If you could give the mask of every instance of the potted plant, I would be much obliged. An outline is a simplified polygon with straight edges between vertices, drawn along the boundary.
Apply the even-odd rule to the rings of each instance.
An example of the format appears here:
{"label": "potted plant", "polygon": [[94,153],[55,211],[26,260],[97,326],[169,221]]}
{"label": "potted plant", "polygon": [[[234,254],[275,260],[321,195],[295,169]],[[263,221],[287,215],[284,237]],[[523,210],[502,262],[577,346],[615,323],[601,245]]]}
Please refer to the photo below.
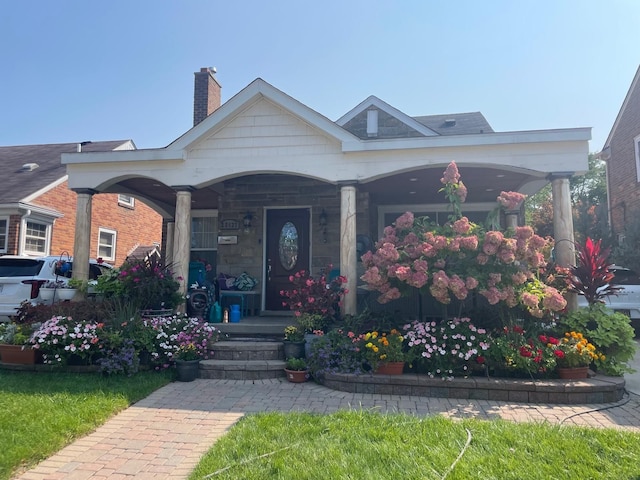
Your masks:
{"label": "potted plant", "polygon": [[402,374],[405,361],[405,353],[403,349],[404,342],[404,338],[397,329],[393,329],[388,333],[382,333],[375,331],[365,333],[361,340],[365,359],[375,373],[386,374]]}
{"label": "potted plant", "polygon": [[19,325],[15,323],[5,323],[0,325],[0,358],[3,363],[20,364],[34,364],[38,362],[40,358],[39,351],[32,348],[29,342],[33,328],[29,325]]}
{"label": "potted plant", "polygon": [[304,331],[300,328],[294,325],[289,325],[284,330],[284,352],[285,358],[294,358],[303,357],[305,353]]}
{"label": "potted plant", "polygon": [[308,368],[305,358],[288,358],[286,361],[285,371],[288,381],[294,383],[299,383],[306,382],[309,378]]}
{"label": "potted plant", "polygon": [[174,356],[175,360],[178,381],[188,382],[193,381],[199,376],[199,365],[201,357],[200,353],[196,346],[193,342],[180,345]]}
{"label": "potted plant", "polygon": [[557,365],[557,371],[560,378],[587,378],[588,374],[589,366],[593,361],[599,359],[604,360],[604,355],[596,351],[596,347],[587,340],[581,332],[570,331],[572,332],[566,332],[561,340],[557,341],[549,339],[549,345],[554,349]]}

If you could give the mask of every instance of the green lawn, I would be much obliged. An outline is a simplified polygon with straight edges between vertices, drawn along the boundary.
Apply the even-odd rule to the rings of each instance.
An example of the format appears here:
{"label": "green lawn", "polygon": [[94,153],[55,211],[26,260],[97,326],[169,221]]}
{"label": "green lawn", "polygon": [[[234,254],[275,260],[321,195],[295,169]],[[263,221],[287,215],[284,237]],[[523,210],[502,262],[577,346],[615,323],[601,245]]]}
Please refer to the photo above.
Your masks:
{"label": "green lawn", "polygon": [[499,420],[495,421],[468,420],[456,421],[438,417],[421,418],[400,414],[386,415],[363,411],[321,415],[294,413],[288,414],[272,413],[251,415],[244,418],[219,440],[202,460],[190,479],[358,479],[448,479],[452,480],[485,479],[563,479],[640,479],[640,434],[612,430],[592,429],[544,424],[517,424]]}
{"label": "green lawn", "polygon": [[142,372],[132,377],[105,377],[95,374],[45,373],[0,371],[0,479],[7,479],[18,469],[35,465],[74,440],[92,431],[116,413],[148,395],[171,380],[171,372]]}

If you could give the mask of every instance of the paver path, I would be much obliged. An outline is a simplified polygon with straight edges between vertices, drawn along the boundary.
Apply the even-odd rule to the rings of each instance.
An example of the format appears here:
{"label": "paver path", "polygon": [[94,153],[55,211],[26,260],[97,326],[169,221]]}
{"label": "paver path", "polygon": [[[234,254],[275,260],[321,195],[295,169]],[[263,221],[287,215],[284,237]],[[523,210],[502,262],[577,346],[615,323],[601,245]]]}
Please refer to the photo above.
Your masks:
{"label": "paver path", "polygon": [[442,415],[453,418],[506,419],[516,421],[546,421],[571,425],[620,428],[640,432],[640,395],[630,394],[616,404],[586,405],[537,405],[478,400],[464,400],[370,394],[355,394],[331,390],[315,383],[293,384],[279,379],[255,381],[199,380],[193,382],[169,384],[117,415],[94,432],[72,444],[17,478],[25,480],[138,479],[185,479],[204,453],[245,413],[268,411],[301,411],[328,413],[341,409],[373,409],[383,412],[405,412],[417,415]]}

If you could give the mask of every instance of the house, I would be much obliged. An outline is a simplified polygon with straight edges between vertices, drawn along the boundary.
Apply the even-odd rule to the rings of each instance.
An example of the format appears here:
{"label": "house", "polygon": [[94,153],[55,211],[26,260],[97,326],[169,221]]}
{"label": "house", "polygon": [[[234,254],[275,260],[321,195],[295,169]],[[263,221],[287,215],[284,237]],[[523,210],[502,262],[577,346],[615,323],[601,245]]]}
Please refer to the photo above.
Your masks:
{"label": "house", "polygon": [[[261,79],[257,79],[220,106],[220,87],[213,69],[204,68],[195,73],[194,127],[162,149],[63,154],[71,188],[78,191],[78,210],[82,212],[91,205],[94,191],[127,192],[143,199],[163,216],[163,252],[176,266],[177,274],[187,279],[190,260],[204,258],[218,272],[229,274],[247,273],[259,279],[258,300],[262,314],[276,313],[284,308],[279,292],[289,285],[288,276],[302,268],[316,273],[331,263],[348,279],[343,311],[356,314],[358,306],[359,248],[378,239],[384,227],[408,209],[443,222],[448,210],[439,188],[443,171],[452,160],[458,164],[469,192],[464,210],[472,221],[484,220],[502,190],[532,194],[551,181],[553,194],[555,235],[558,240],[555,257],[562,265],[572,263],[573,229],[569,191],[569,177],[587,172],[590,128],[504,132],[495,132],[480,112],[412,117],[372,95],[334,122]],[[510,225],[521,219],[521,212],[510,212]],[[90,226],[90,218],[78,220]],[[81,238],[88,229],[78,231]]]}
{"label": "house", "polygon": [[[4,170],[3,180],[4,186],[0,193],[0,255],[74,255],[75,246],[77,193],[69,188],[65,166],[61,162],[61,154],[72,152],[105,152],[134,150],[135,146],[131,140],[15,146],[0,146],[0,163]],[[91,258],[101,257],[107,262],[118,266],[123,262],[128,252],[141,243],[151,244],[162,240],[162,220],[159,214],[127,192],[123,191],[95,195],[91,215],[91,229],[83,232]]]}
{"label": "house", "polygon": [[606,162],[608,193],[608,205],[610,225],[614,234],[621,241],[624,237],[625,227],[628,223],[637,219],[640,212],[640,66],[637,71],[605,143],[598,156]]}

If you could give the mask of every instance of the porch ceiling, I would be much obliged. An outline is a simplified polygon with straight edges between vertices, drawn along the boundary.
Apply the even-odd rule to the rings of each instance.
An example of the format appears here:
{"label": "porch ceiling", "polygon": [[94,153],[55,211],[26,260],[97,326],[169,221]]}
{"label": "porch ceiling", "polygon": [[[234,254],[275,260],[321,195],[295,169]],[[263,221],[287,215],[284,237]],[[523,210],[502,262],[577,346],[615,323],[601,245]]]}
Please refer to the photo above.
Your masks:
{"label": "porch ceiling", "polygon": [[[359,191],[369,193],[378,205],[391,204],[401,205],[408,204],[441,204],[447,201],[439,190],[442,186],[440,180],[444,169],[440,166],[396,174],[374,181],[357,185]],[[533,180],[541,180],[522,172],[485,168],[477,168],[465,166],[460,168],[461,178],[468,190],[467,203],[494,202],[501,191],[521,191],[522,187]],[[114,193],[122,193],[135,196],[165,212],[166,216],[173,217],[175,208],[176,192],[170,187],[150,178],[131,178],[113,185],[108,191]],[[219,183],[192,191],[192,209],[219,209],[219,199],[223,192],[223,186]]]}

